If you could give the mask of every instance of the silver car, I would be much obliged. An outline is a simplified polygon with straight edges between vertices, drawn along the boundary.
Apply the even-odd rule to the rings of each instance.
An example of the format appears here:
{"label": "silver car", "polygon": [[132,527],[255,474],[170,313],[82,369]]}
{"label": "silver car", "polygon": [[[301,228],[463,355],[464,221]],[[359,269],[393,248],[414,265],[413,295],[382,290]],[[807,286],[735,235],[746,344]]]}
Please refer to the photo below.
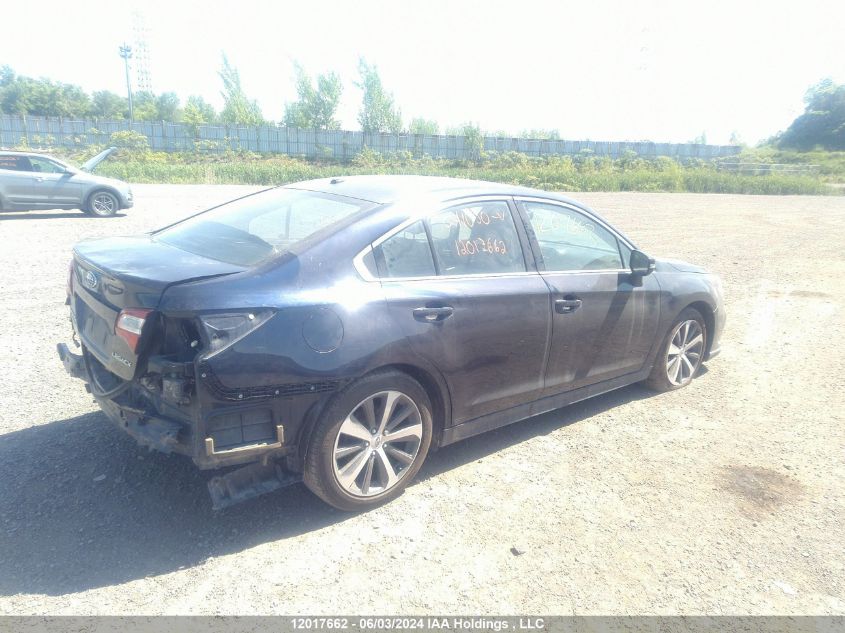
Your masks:
{"label": "silver car", "polygon": [[102,152],[77,169],[53,157],[33,152],[0,151],[0,211],[48,209],[80,209],[89,214],[103,217],[112,216],[119,210],[133,207],[133,199],[130,185],[119,180],[92,174],[93,169],[117,148],[112,147]]}

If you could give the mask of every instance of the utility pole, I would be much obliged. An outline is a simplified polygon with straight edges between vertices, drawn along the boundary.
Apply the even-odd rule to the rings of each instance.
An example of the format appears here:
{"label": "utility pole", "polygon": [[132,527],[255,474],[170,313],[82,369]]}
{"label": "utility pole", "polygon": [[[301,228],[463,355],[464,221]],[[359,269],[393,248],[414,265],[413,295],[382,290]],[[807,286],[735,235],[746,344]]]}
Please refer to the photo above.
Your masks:
{"label": "utility pole", "polygon": [[125,43],[119,48],[120,56],[124,59],[127,90],[128,94],[129,118],[130,123],[132,122],[134,117],[132,92],[129,71],[129,60],[132,56],[132,48]]}

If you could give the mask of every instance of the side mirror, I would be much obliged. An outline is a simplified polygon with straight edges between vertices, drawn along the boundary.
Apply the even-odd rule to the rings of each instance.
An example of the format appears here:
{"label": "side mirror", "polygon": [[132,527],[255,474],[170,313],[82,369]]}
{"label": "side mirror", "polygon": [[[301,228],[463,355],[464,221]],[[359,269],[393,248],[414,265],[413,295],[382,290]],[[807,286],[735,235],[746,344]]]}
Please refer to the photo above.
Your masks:
{"label": "side mirror", "polygon": [[630,267],[632,275],[643,277],[652,273],[655,269],[655,260],[649,257],[644,253],[638,250],[631,251],[630,260]]}

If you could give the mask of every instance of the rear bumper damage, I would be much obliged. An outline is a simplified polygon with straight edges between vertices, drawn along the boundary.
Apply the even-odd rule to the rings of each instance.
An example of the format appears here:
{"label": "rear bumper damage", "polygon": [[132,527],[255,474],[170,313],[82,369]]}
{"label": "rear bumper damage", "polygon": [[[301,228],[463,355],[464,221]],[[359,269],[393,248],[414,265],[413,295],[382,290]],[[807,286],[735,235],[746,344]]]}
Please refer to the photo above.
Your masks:
{"label": "rear bumper damage", "polygon": [[198,433],[197,421],[169,416],[159,409],[186,407],[197,413],[195,390],[189,376],[193,363],[177,363],[164,358],[150,358],[149,368],[160,377],[151,381],[149,373],[129,385],[125,391],[112,398],[101,398],[91,391],[89,371],[84,355],[73,353],[65,343],[59,343],[56,350],[69,376],[86,381],[86,387],[109,419],[137,441],[139,445],[167,454],[172,453],[189,456],[202,469],[214,469],[237,465],[242,466],[210,480],[208,486],[214,509],[218,510],[301,481],[299,474],[289,472],[282,466],[284,458],[289,451],[285,443],[283,425],[276,425],[273,438],[253,444],[219,449],[215,447],[214,437],[207,437],[205,432]]}
{"label": "rear bumper damage", "polygon": [[57,343],[57,351],[67,373],[72,377],[83,380],[87,380],[87,376],[85,370],[83,356],[72,353],[65,343]]}
{"label": "rear bumper damage", "polygon": [[125,405],[121,406],[112,400],[96,398],[98,403],[111,421],[115,423],[137,441],[139,445],[167,454],[174,453],[188,455],[192,454],[187,439],[184,426],[172,420],[150,415],[147,411]]}

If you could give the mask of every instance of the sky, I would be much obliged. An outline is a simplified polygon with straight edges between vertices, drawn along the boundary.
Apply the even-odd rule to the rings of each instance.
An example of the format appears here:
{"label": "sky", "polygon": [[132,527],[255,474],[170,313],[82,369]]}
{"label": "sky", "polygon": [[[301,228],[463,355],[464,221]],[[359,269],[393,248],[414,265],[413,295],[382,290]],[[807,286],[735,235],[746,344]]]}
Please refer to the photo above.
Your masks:
{"label": "sky", "polygon": [[298,60],[310,74],[337,71],[345,86],[338,115],[345,129],[356,129],[361,93],[355,86],[359,56],[378,67],[384,86],[392,92],[406,122],[416,116],[439,121],[441,129],[472,122],[486,130],[516,133],[528,129],[556,129],[566,139],[686,142],[705,134],[708,143],[727,143],[734,134],[751,145],[784,129],[802,112],[805,89],[827,76],[845,84],[845,1],[623,1],[446,0],[406,1],[349,0],[201,2],[146,0],[125,2],[40,0],[36,16],[30,2],[3,2],[0,60],[20,74],[78,84],[89,91],[108,89],[125,95],[124,68],[117,49],[124,40],[132,41],[132,11],[140,11],[147,26],[152,81],[155,92],[174,91],[183,99],[195,93],[221,108],[219,70],[223,51],[240,72],[245,93],[258,101],[267,119],[281,120],[285,102],[296,99],[293,64]]}

